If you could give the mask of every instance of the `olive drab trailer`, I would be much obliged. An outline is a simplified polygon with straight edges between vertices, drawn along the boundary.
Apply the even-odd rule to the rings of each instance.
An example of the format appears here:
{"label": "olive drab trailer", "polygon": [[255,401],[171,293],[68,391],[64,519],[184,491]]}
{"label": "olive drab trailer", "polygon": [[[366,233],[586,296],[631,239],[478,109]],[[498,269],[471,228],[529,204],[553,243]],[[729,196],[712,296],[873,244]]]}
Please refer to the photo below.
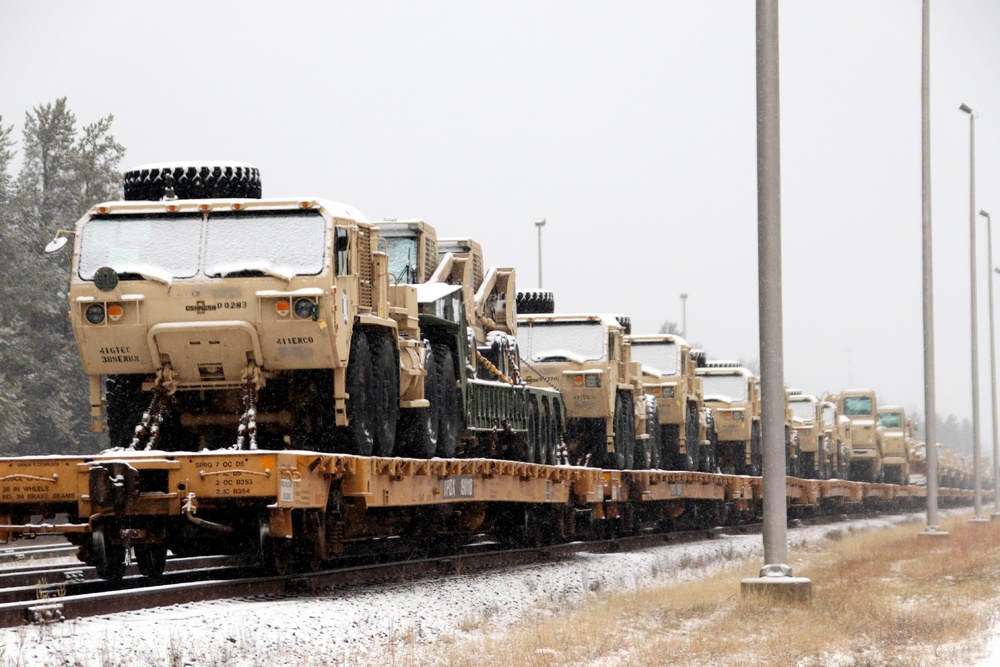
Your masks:
{"label": "olive drab trailer", "polygon": [[842,415],[850,420],[852,443],[850,480],[873,482],[881,481],[883,477],[883,430],[878,420],[878,411],[876,395],[874,390],[844,390],[839,395],[839,405]]}
{"label": "olive drab trailer", "polygon": [[629,336],[632,358],[641,363],[643,382],[646,392],[654,397],[658,405],[660,434],[663,454],[661,459],[664,469],[712,472],[712,459],[709,427],[712,416],[705,404],[701,378],[696,370],[705,364],[705,351],[692,349],[684,337],[668,334]]}
{"label": "olive drab trailer", "polygon": [[548,314],[518,315],[517,338],[524,362],[521,369],[529,385],[561,390],[566,410],[566,445],[570,464],[599,465],[612,469],[633,468],[636,464],[637,445],[641,464],[647,460],[649,434],[645,423],[650,405],[642,391],[639,364],[631,362],[626,318],[600,314]]}
{"label": "olive drab trailer", "polygon": [[[92,207],[76,225],[69,296],[70,315],[84,371],[90,377],[92,424],[97,432],[106,425],[115,447],[171,450],[296,448],[361,455],[447,456],[485,432],[512,441],[558,440],[562,405],[556,392],[531,389],[513,380],[489,388],[506,394],[504,408],[490,412],[477,407],[483,393],[471,387],[476,375],[468,373],[475,345],[466,328],[479,295],[461,286],[430,280],[439,267],[436,235],[430,230],[406,248],[405,224],[381,229],[352,207],[322,198],[261,199],[259,174],[254,167],[230,164],[221,166],[149,165],[126,173],[125,200]],[[544,397],[550,419],[543,434],[536,413]]]}

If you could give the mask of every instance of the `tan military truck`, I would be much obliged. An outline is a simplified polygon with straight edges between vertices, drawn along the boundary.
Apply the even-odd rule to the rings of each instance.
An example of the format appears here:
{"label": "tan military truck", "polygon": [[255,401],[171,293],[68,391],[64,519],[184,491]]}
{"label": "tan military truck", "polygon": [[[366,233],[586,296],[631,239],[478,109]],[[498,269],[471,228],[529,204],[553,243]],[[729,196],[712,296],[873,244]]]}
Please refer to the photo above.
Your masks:
{"label": "tan military truck", "polygon": [[789,393],[789,404],[792,414],[792,427],[798,436],[799,454],[799,472],[802,477],[817,479],[830,479],[833,471],[833,461],[830,435],[825,423],[822,404],[816,396],[805,394],[792,389]]}
{"label": "tan military truck", "polygon": [[884,406],[878,408],[878,420],[883,432],[883,479],[887,483],[908,485],[910,476],[910,452],[913,446],[912,425],[907,419],[904,408],[897,406]]}
{"label": "tan military truck", "polygon": [[[76,225],[69,296],[70,315],[84,371],[90,377],[92,422],[96,431],[106,422],[112,446],[188,450],[225,447],[299,448],[372,455],[454,456],[461,441],[478,442],[478,434],[488,432],[510,441],[531,440],[536,450],[541,446],[541,399],[548,399],[552,421],[558,429],[562,402],[552,389],[534,389],[518,383],[480,381],[466,372],[472,353],[467,325],[467,292],[462,285],[422,282],[438,269],[436,235],[424,233],[407,249],[404,223],[380,238],[379,229],[349,205],[315,198],[260,199],[259,172],[248,164],[143,166],[125,174],[125,200],[93,206]],[[485,309],[508,295],[506,282],[498,278],[474,305]],[[506,396],[501,413],[489,409],[486,395],[499,392]],[[57,252],[66,242],[57,238],[47,249]],[[393,267],[390,273],[388,253],[395,246]],[[397,444],[397,431],[409,436]]]}
{"label": "tan military truck", "polygon": [[712,410],[715,431],[718,440],[714,456],[719,470],[735,474],[759,475],[761,471],[761,435],[760,416],[761,410],[759,386],[752,372],[733,361],[721,361],[709,360],[705,368],[698,368],[696,373],[702,380],[705,405]]}
{"label": "tan military truck", "polygon": [[705,356],[703,351],[693,350],[683,337],[668,334],[630,336],[632,358],[641,362],[645,391],[655,397],[658,406],[660,437],[663,444],[662,462],[666,469],[695,471],[710,469],[710,445],[708,431],[708,410],[705,405],[701,379],[696,373],[700,360],[703,365]]}
{"label": "tan military truck", "polygon": [[830,447],[832,467],[831,476],[840,479],[847,479],[849,474],[851,443],[850,430],[850,420],[842,417],[839,412],[839,408],[835,400],[820,400],[820,407],[822,418],[822,427]]}
{"label": "tan military truck", "polygon": [[517,316],[517,340],[522,356],[522,374],[530,385],[557,389],[562,392],[566,410],[566,443],[570,464],[597,465],[615,469],[635,467],[637,434],[645,434],[644,416],[647,409],[646,399],[639,390],[641,378],[632,377],[637,365],[632,363],[624,324],[613,315],[541,313]]}
{"label": "tan military truck", "polygon": [[852,446],[850,479],[855,481],[874,482],[881,481],[883,477],[883,435],[882,428],[878,421],[876,395],[873,390],[845,390],[839,394],[839,404],[841,413],[851,421]]}

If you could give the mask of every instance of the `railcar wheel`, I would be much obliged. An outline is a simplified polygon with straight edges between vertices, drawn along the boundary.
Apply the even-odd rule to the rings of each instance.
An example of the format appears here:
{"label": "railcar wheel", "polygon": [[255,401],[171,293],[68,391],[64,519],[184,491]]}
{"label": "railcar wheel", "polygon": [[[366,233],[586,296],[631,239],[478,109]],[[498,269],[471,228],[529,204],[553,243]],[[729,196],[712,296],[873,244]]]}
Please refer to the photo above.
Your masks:
{"label": "railcar wheel", "polygon": [[373,453],[377,456],[392,456],[395,442],[399,415],[399,370],[394,350],[387,335],[378,335],[371,343],[373,362],[372,382],[373,386],[371,408],[374,412]]}
{"label": "railcar wheel", "polygon": [[107,534],[104,526],[97,526],[91,534],[91,556],[99,577],[110,582],[117,582],[121,580],[125,571],[125,551],[124,546],[112,543]]}
{"label": "railcar wheel", "polygon": [[141,574],[155,581],[161,580],[165,569],[167,555],[167,548],[165,544],[158,543],[135,545],[134,549],[137,565]]}
{"label": "railcar wheel", "polygon": [[345,385],[348,396],[346,403],[348,425],[345,430],[347,453],[370,457],[373,450],[374,415],[373,411],[374,387],[372,368],[372,355],[366,336],[357,330],[353,332]]}
{"label": "railcar wheel", "polygon": [[259,523],[259,554],[262,566],[268,574],[285,575],[289,574],[294,570],[295,556],[292,538],[275,538],[270,535],[269,522],[269,517],[261,516]]}

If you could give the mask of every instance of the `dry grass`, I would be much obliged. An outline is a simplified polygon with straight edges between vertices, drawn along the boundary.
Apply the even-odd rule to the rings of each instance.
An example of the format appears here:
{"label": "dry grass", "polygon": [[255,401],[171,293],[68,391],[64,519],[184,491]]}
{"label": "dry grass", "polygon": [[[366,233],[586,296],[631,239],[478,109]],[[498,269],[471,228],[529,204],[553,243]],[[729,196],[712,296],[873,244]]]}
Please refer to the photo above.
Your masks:
{"label": "dry grass", "polygon": [[[969,636],[988,628],[992,619],[992,606],[1000,591],[1000,522],[972,526],[964,516],[943,523],[951,538],[940,541],[917,540],[915,525],[845,536],[820,553],[807,554],[794,564],[796,574],[813,580],[813,601],[809,607],[774,605],[763,599],[739,596],[739,578],[758,575],[759,562],[741,562],[706,580],[619,594],[598,594],[579,608],[533,619],[507,631],[490,632],[485,619],[474,638],[457,640],[426,660],[454,667],[488,664],[538,666],[585,665],[741,665],[836,666],[968,664]],[[464,623],[463,631],[475,629],[472,623]]]}

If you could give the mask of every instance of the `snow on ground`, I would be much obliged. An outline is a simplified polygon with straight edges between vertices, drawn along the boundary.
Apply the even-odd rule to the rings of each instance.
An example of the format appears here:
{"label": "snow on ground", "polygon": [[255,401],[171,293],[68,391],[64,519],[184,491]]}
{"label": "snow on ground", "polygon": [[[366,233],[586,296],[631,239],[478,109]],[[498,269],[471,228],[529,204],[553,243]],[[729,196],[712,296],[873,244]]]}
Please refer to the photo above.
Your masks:
{"label": "snow on ground", "polygon": [[[509,570],[404,583],[375,585],[326,591],[293,598],[249,599],[197,603],[0,631],[0,665],[63,665],[85,667],[149,665],[257,667],[267,665],[409,664],[415,652],[436,642],[466,636],[485,625],[493,628],[574,607],[599,591],[619,591],[712,575],[737,557],[762,557],[761,535],[729,536],[692,544],[667,545],[636,552],[609,554],[577,554],[560,561]],[[824,526],[794,528],[789,531],[790,551],[815,549],[833,532],[879,527],[922,519],[922,513],[860,520]]]}

